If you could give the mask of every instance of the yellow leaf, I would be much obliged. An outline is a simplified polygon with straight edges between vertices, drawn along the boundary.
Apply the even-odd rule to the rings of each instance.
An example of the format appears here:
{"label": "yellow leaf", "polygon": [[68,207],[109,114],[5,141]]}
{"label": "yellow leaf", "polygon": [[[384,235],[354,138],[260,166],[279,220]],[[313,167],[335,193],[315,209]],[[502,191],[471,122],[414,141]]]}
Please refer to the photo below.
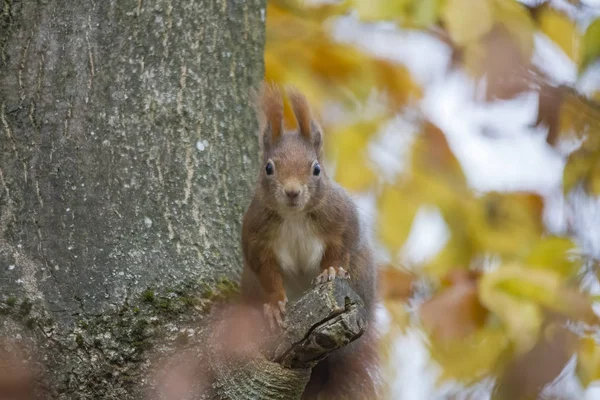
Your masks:
{"label": "yellow leaf", "polygon": [[569,155],[563,174],[563,185],[565,193],[567,193],[580,183],[587,192],[596,195],[600,194],[600,151],[590,151],[585,148],[581,148]]}
{"label": "yellow leaf", "polygon": [[460,46],[463,46],[470,42],[475,41],[487,33],[492,29],[493,23],[492,5],[489,0],[479,0],[475,1],[469,0],[447,0],[445,7],[442,14],[442,18],[453,41]]}
{"label": "yellow leaf", "polygon": [[372,57],[350,45],[336,42],[317,19],[303,18],[302,13],[292,7],[285,8],[269,3],[267,11],[267,38],[265,52],[266,77],[271,77],[278,83],[301,83],[312,88],[319,103],[326,99],[344,100],[352,97],[354,101],[365,98],[370,92],[376,81]]}
{"label": "yellow leaf", "polygon": [[469,230],[469,236],[478,252],[492,252],[508,257],[519,257],[529,252],[532,245],[538,240],[543,228],[542,220],[543,202],[540,196],[532,194],[510,193],[511,194],[488,193],[474,203],[466,214],[466,218],[464,222]]}
{"label": "yellow leaf", "polygon": [[411,320],[411,316],[405,302],[393,299],[395,300],[384,300],[383,305],[390,315],[393,325],[397,328],[403,329],[406,327],[410,326]]}
{"label": "yellow leaf", "polygon": [[495,0],[494,5],[494,12],[495,20],[503,25],[510,35],[513,40],[520,50],[521,55],[524,60],[528,61],[533,53],[534,41],[533,32],[534,34],[534,24],[530,14],[523,4],[512,0]]}
{"label": "yellow leaf", "polygon": [[578,272],[580,267],[579,263],[571,259],[570,251],[575,249],[576,247],[572,240],[565,237],[550,236],[542,238],[538,241],[530,254],[524,260],[529,267],[536,268],[548,268],[566,278],[570,278]]}
{"label": "yellow leaf", "polygon": [[418,84],[414,82],[407,68],[401,65],[395,64],[387,60],[375,59],[372,63],[372,67],[373,73],[376,77],[377,87],[388,95],[392,103],[393,109],[399,109],[411,100],[415,100],[421,98],[422,94],[422,90]]}
{"label": "yellow leaf", "polygon": [[470,196],[465,177],[460,164],[453,153],[442,131],[432,123],[426,122],[412,147],[410,176],[406,185],[406,190],[420,197],[423,202],[432,203],[438,206],[445,217],[451,216]]}
{"label": "yellow leaf", "polygon": [[443,0],[413,0],[411,9],[412,11],[407,24],[410,27],[427,28],[436,23],[439,19],[443,4]]}
{"label": "yellow leaf", "polygon": [[395,255],[402,246],[409,235],[415,215],[420,205],[418,201],[411,197],[406,195],[406,192],[394,186],[386,186],[378,199],[378,230],[382,242],[390,252]]}
{"label": "yellow leaf", "polygon": [[348,0],[337,1],[336,3],[314,4],[307,5],[304,0],[269,0],[267,4],[276,6],[302,18],[315,20],[322,23],[325,19],[345,14],[351,8],[351,2]]}
{"label": "yellow leaf", "polygon": [[286,67],[284,63],[277,57],[277,55],[270,51],[265,51],[264,57],[265,67],[265,80],[269,82],[274,82],[280,84],[285,82],[286,71]]}
{"label": "yellow leaf", "polygon": [[499,317],[508,327],[512,340],[516,343],[519,350],[525,350],[529,348],[535,343],[538,331],[542,322],[542,309],[557,312],[567,317],[585,321],[587,323],[597,323],[597,318],[593,311],[588,297],[574,289],[563,284],[563,279],[556,271],[524,268],[516,264],[508,264],[486,274],[479,280],[479,293],[482,303]]}
{"label": "yellow leaf", "polygon": [[415,171],[422,170],[435,177],[442,177],[459,190],[465,189],[467,185],[465,177],[460,164],[449,145],[446,137],[439,127],[430,122],[426,121],[421,130],[421,134],[417,139],[414,144],[412,152],[412,169]]}
{"label": "yellow leaf", "polygon": [[463,57],[462,61],[465,69],[470,75],[476,78],[481,78],[486,72],[485,62],[488,60],[488,47],[484,41],[476,41],[466,46],[463,53]]}
{"label": "yellow leaf", "polygon": [[412,1],[413,0],[354,0],[355,10],[361,20],[366,21],[392,20],[397,19],[405,15]]}
{"label": "yellow leaf", "polygon": [[583,337],[580,341],[580,346],[578,354],[576,371],[578,376],[585,387],[586,387],[592,382],[600,379],[600,346],[593,337]]}
{"label": "yellow leaf", "polygon": [[440,380],[455,379],[467,383],[471,383],[493,373],[496,367],[499,358],[509,347],[510,343],[504,331],[497,328],[484,328],[464,338],[444,342],[432,341],[430,351],[431,357],[444,369]]}
{"label": "yellow leaf", "polygon": [[451,268],[465,267],[469,265],[474,254],[471,241],[465,233],[461,231],[462,221],[458,221],[454,224],[452,219],[449,219],[448,222],[451,228],[451,234],[450,238],[443,249],[424,267],[424,274],[432,278],[438,279],[447,273]]}
{"label": "yellow leaf", "polygon": [[518,275],[522,273],[520,269],[502,267],[495,271],[486,274],[479,280],[479,294],[482,304],[500,318],[506,327],[511,341],[515,343],[517,351],[523,352],[530,349],[535,344],[542,321],[543,316],[539,306],[529,299],[520,298],[509,293],[501,287],[507,279],[514,279],[514,275]]}
{"label": "yellow leaf", "polygon": [[328,158],[335,162],[336,166],[334,179],[342,186],[351,191],[358,191],[365,190],[375,182],[376,176],[369,163],[367,151],[367,146],[370,138],[376,132],[382,120],[376,119],[369,121],[361,121],[357,123],[339,128],[330,132],[325,141]]}
{"label": "yellow leaf", "polygon": [[564,14],[550,7],[543,7],[539,15],[539,26],[540,30],[558,45],[575,63],[579,63],[581,40],[581,35],[577,29],[576,25]]}
{"label": "yellow leaf", "polygon": [[593,22],[589,25],[583,37],[581,49],[582,53],[580,60],[579,70],[582,71],[590,64],[592,63],[600,57],[600,17]]}

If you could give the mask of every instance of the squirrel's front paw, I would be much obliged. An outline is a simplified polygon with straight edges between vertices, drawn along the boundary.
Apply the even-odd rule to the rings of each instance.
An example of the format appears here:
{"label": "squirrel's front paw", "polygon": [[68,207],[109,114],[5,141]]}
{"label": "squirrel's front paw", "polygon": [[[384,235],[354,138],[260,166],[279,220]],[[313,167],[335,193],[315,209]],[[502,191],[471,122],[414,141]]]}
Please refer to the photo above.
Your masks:
{"label": "squirrel's front paw", "polygon": [[350,277],[348,272],[341,267],[329,267],[316,277],[312,280],[313,285],[323,283],[334,280],[336,277],[344,279],[349,279]]}
{"label": "squirrel's front paw", "polygon": [[283,319],[285,312],[285,308],[287,303],[287,299],[282,300],[276,300],[269,303],[264,303],[263,308],[264,314],[268,322],[270,329],[273,330],[277,327],[284,327],[285,325]]}

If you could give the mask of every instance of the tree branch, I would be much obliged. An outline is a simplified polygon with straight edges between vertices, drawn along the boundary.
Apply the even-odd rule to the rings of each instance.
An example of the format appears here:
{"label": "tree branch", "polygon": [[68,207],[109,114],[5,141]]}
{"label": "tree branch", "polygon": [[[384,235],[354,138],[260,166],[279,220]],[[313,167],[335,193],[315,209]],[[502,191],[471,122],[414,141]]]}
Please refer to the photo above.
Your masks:
{"label": "tree branch", "polygon": [[230,352],[224,358],[219,350],[211,361],[215,379],[213,399],[299,399],[310,377],[310,369],[334,351],[359,338],[367,329],[367,317],[362,300],[352,289],[346,280],[337,279],[313,288],[297,301],[289,306],[286,316],[286,326],[281,334],[267,340],[268,344],[262,351],[249,353],[243,351]]}

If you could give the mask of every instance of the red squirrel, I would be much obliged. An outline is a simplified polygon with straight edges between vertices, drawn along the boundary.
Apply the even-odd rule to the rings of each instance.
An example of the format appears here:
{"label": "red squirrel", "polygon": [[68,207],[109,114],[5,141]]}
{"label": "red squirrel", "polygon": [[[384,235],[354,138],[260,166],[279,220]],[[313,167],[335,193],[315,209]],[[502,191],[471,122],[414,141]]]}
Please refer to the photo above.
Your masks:
{"label": "red squirrel", "polygon": [[303,399],[378,399],[378,360],[376,347],[375,316],[377,273],[369,243],[361,227],[356,206],[346,191],[329,177],[323,165],[323,131],[315,120],[305,96],[293,87],[287,90],[288,99],[297,122],[297,130],[284,131],[283,93],[274,86],[263,84],[257,100],[262,160],[254,196],[244,216],[242,230],[242,244],[244,265],[241,288],[243,297],[249,302],[263,308],[265,316],[273,327],[284,325],[286,303],[299,297],[313,285],[337,278],[348,279],[349,284],[363,300],[369,317],[367,331],[358,339],[333,353],[313,368],[310,380],[304,392]]}

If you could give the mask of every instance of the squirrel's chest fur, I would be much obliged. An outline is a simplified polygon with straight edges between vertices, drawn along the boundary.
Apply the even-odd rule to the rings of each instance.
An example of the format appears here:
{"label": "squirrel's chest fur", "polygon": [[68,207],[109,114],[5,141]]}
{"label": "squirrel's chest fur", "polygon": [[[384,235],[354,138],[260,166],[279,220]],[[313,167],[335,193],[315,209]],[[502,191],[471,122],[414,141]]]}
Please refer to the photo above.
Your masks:
{"label": "squirrel's chest fur", "polygon": [[276,234],[276,238],[274,242],[274,251],[284,279],[284,285],[288,299],[292,299],[303,293],[310,285],[312,280],[320,273],[320,265],[325,249],[325,243],[317,233],[313,222],[305,216],[301,214],[284,218]]}

